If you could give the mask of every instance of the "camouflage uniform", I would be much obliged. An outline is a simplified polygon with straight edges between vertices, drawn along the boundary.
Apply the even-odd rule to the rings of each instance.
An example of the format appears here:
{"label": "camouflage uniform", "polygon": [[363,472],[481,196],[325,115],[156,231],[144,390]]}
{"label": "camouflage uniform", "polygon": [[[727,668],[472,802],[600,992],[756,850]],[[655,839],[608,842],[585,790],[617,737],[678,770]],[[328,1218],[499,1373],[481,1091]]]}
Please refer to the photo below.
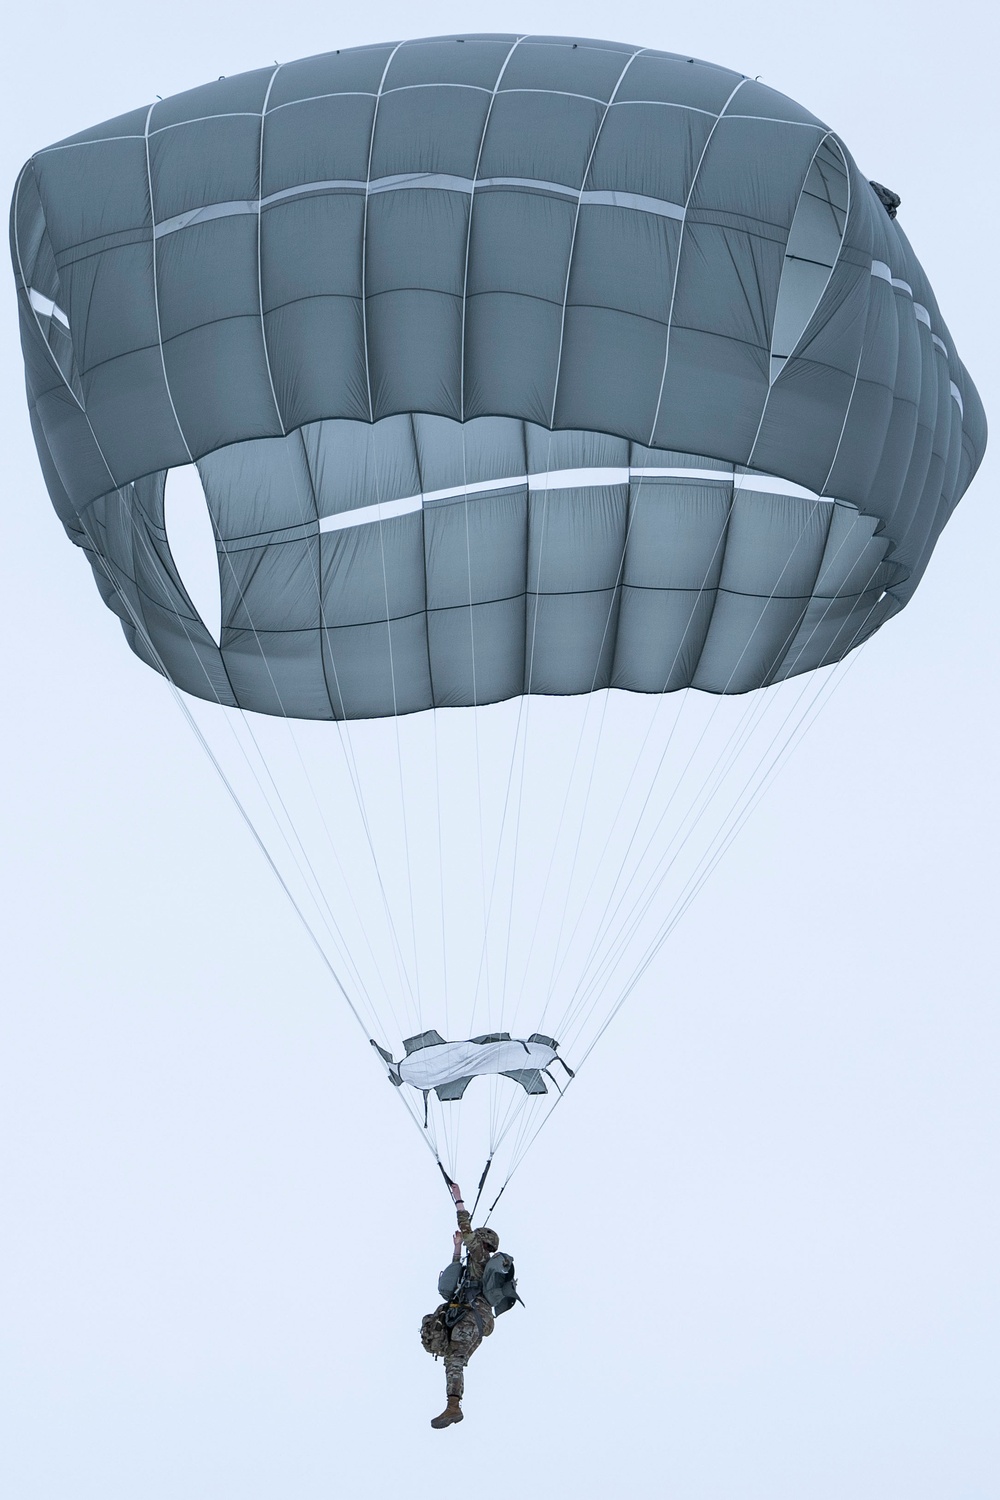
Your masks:
{"label": "camouflage uniform", "polygon": [[[490,1304],[480,1295],[475,1297],[451,1329],[448,1350],[444,1358],[447,1395],[461,1398],[464,1393],[464,1368],[484,1337],[489,1336],[493,1331],[495,1319]],[[457,1211],[458,1224],[467,1253],[468,1279],[480,1282],[492,1251],[472,1228],[469,1212],[463,1208]],[[480,1330],[477,1314],[482,1326]]]}

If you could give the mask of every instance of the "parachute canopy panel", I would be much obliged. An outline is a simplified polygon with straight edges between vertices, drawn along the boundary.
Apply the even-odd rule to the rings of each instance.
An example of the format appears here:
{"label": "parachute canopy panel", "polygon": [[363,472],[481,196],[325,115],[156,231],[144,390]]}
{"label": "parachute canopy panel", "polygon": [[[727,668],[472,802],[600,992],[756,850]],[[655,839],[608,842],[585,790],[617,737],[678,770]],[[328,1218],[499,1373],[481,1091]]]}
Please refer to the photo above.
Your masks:
{"label": "parachute canopy panel", "polygon": [[[194,695],[267,713],[314,719],[376,717],[535,693],[574,694],[611,686],[655,694],[690,685],[715,693],[740,693],[839,659],[906,603],[985,449],[983,409],[906,237],[838,139],[805,109],[753,80],[693,59],[613,43],[488,35],[359,48],[224,79],[109,122],[35,154],[19,176],[11,218],[32,424],[52,501],[140,656]],[[163,526],[166,476],[197,463],[218,554],[222,623],[202,617]]]}

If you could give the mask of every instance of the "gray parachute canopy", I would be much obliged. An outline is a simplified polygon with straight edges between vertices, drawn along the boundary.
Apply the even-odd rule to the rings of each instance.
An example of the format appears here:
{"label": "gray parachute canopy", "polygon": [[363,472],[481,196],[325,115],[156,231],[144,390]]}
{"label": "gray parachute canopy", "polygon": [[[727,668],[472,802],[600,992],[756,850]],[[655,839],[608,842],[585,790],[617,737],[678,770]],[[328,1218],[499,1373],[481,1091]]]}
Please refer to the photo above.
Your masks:
{"label": "gray parachute canopy", "polygon": [[[690,685],[721,694],[746,691],[841,658],[909,600],[944,523],[973,476],[986,444],[984,413],[910,245],[838,138],[803,108],[751,79],[695,60],[614,43],[488,35],[361,47],[224,79],[115,119],[35,154],[18,179],[11,218],[32,424],[51,499],[139,655],[193,694],[273,714],[348,719],[614,686],[654,694]],[[169,546],[164,507],[170,470],[197,464],[216,539],[222,607],[218,641],[195,607]]]}

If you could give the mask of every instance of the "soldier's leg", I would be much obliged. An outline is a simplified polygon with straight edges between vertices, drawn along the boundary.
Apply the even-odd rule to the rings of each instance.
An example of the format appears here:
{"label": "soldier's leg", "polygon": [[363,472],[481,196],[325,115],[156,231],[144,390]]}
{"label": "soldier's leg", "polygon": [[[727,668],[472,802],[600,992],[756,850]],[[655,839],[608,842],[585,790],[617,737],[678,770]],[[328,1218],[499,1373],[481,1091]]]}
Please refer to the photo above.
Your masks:
{"label": "soldier's leg", "polygon": [[451,1331],[448,1353],[445,1358],[447,1394],[461,1397],[464,1393],[464,1369],[471,1354],[479,1341],[477,1328],[473,1319],[468,1315],[461,1318]]}
{"label": "soldier's leg", "polygon": [[447,1404],[445,1410],[431,1421],[432,1428],[443,1428],[462,1420],[461,1400],[464,1393],[464,1368],[467,1357],[462,1339],[456,1344],[453,1340],[445,1357],[445,1368]]}
{"label": "soldier's leg", "polygon": [[464,1394],[464,1367],[481,1340],[477,1323],[471,1316],[465,1315],[451,1331],[445,1362],[447,1408],[430,1423],[433,1428],[441,1428],[462,1420],[461,1401]]}
{"label": "soldier's leg", "polygon": [[471,1314],[466,1314],[458,1323],[452,1331],[450,1342],[450,1349],[457,1356],[461,1356],[463,1365],[467,1364],[472,1354],[482,1341],[478,1326]]}
{"label": "soldier's leg", "polygon": [[465,1357],[454,1353],[448,1355],[445,1360],[446,1394],[449,1398],[454,1396],[461,1399],[464,1394],[464,1377]]}

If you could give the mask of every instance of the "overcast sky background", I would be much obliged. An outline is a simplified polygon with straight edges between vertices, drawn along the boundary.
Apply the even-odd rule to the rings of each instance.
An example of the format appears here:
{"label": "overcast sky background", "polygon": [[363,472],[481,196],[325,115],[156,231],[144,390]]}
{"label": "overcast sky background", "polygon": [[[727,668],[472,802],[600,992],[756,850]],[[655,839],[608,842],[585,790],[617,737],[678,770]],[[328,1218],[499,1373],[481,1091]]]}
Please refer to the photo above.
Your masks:
{"label": "overcast sky background", "polygon": [[[536,1493],[713,1500],[991,1500],[1000,1492],[997,911],[996,455],[991,455],[947,529],[912,605],[877,636],[595,1056],[593,1067],[529,1157],[494,1222],[517,1257],[524,1300],[470,1365],[464,1426],[432,1434],[444,1380],[416,1339],[453,1226],[442,1186],[158,678],[135,660],[50,508],[29,435],[12,288],[1,301],[6,532],[0,559],[4,605],[4,989],[0,1066],[0,1487],[15,1500],[308,1500],[335,1494],[437,1496],[473,1481],[482,1500]],[[107,117],[224,74],[360,43],[470,29],[603,36],[703,57],[755,76],[801,101],[841,134],[864,172],[902,193],[902,220],[990,414],[996,411],[995,13],[984,4],[705,4],[370,4],[354,8],[178,0],[166,9],[56,3],[8,22],[3,181],[37,148]]]}

